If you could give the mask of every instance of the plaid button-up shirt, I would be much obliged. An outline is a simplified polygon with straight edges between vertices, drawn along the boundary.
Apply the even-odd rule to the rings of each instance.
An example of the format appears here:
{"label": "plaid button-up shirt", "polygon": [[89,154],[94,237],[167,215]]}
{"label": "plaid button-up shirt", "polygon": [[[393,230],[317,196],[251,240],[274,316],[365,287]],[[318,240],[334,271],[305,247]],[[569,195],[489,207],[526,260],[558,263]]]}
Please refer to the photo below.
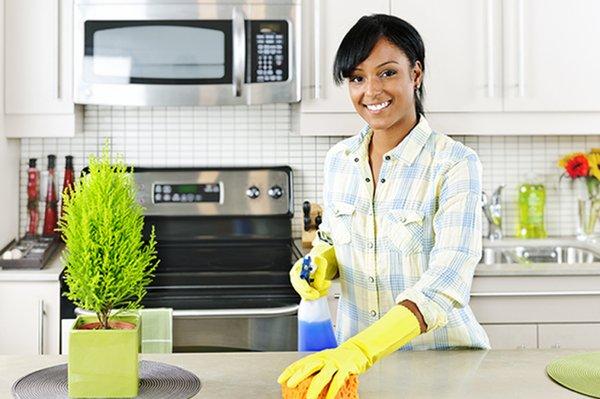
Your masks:
{"label": "plaid button-up shirt", "polygon": [[337,340],[341,343],[376,321],[395,305],[408,299],[418,306],[429,329],[401,349],[440,349],[456,347],[489,348],[489,338],[474,316],[468,304],[474,270],[481,256],[481,165],[475,151],[448,137],[432,131],[423,115],[420,121],[398,146],[385,154],[375,190],[368,160],[368,147],[373,131],[367,126],[357,135],[342,141],[330,149],[325,160],[323,222],[320,227],[320,237],[329,237],[334,247],[338,264],[341,293],[337,316]]}

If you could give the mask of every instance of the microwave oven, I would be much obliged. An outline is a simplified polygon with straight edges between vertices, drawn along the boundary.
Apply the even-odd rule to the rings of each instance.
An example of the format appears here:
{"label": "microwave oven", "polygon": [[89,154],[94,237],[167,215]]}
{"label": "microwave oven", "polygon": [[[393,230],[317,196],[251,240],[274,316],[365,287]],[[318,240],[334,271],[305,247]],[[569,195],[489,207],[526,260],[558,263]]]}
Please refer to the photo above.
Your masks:
{"label": "microwave oven", "polygon": [[74,0],[74,102],[81,104],[148,106],[236,105],[245,104],[288,103],[300,101],[301,91],[300,73],[301,63],[301,0]]}

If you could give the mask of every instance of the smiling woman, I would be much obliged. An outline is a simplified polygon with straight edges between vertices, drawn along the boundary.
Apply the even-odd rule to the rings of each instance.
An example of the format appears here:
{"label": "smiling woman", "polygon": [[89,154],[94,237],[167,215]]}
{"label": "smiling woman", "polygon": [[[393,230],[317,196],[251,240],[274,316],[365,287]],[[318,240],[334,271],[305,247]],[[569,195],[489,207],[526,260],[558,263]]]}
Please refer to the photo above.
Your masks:
{"label": "smiling woman", "polygon": [[[420,34],[407,22],[389,15],[364,16],[353,26],[341,42],[335,58],[333,72],[335,83],[347,82],[351,99],[356,111],[367,124],[359,134],[340,142],[330,149],[325,160],[323,201],[324,207],[323,219],[310,256],[322,258],[328,278],[339,277],[341,290],[336,328],[337,348],[314,353],[292,364],[280,376],[279,381],[291,389],[312,376],[306,399],[315,399],[328,383],[326,399],[333,399],[348,377],[362,373],[382,358],[399,349],[489,348],[489,340],[468,305],[474,269],[481,257],[481,165],[475,151],[431,129],[424,115],[422,103],[425,51]],[[303,281],[293,281],[294,287],[302,297],[325,295],[327,291]]]}

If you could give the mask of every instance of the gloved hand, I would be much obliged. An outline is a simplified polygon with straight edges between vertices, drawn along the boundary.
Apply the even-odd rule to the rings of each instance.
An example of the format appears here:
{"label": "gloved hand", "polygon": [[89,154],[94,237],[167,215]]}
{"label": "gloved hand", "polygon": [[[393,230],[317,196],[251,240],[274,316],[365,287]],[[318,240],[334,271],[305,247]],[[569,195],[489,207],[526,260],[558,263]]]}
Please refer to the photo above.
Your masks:
{"label": "gloved hand", "polygon": [[328,244],[325,244],[314,247],[310,252],[311,260],[317,267],[316,271],[310,277],[314,279],[310,284],[299,276],[302,269],[303,258],[299,259],[293,266],[290,271],[290,280],[293,287],[300,296],[306,300],[314,300],[327,295],[332,280],[337,273],[337,262],[335,256],[334,247]]}
{"label": "gloved hand", "polygon": [[277,380],[279,384],[286,383],[289,388],[294,388],[302,381],[316,373],[307,392],[306,399],[316,399],[325,386],[332,381],[325,399],[334,399],[350,374],[361,374],[382,358],[395,351],[420,334],[420,326],[417,318],[410,310],[401,305],[397,305],[372,325],[334,349],[329,349],[312,354],[297,361],[286,368]]}

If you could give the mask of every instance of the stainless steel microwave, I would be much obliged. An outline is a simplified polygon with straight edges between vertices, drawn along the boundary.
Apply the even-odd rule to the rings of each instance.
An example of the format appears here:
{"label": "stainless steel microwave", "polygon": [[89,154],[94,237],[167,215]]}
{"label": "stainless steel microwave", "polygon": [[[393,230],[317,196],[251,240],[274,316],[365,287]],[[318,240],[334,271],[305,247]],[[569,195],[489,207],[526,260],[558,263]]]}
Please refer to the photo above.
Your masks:
{"label": "stainless steel microwave", "polygon": [[298,0],[74,0],[74,102],[82,104],[99,104],[145,106],[221,105],[287,103],[300,101],[301,6]]}

